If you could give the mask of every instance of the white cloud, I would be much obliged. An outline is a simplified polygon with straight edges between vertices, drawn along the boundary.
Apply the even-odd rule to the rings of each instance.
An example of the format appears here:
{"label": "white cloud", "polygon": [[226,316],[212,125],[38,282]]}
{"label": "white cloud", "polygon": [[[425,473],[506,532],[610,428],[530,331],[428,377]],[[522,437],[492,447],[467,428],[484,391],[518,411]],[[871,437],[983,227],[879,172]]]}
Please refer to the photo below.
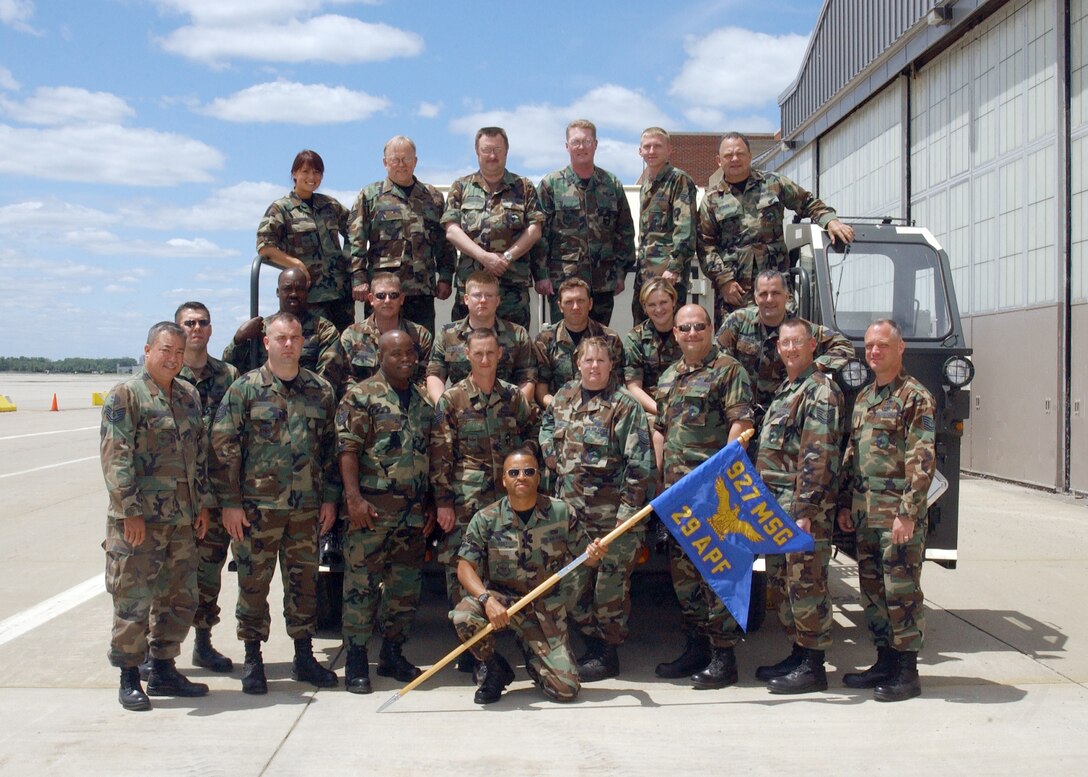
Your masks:
{"label": "white cloud", "polygon": [[0,97],[0,110],[12,118],[23,123],[55,126],[76,122],[118,124],[135,113],[121,97],[105,92],[92,92],[81,88],[62,86],[58,87],[39,87],[34,94],[21,102],[11,101]]}
{"label": "white cloud", "polygon": [[387,99],[348,89],[341,86],[331,87],[320,84],[306,84],[284,81],[278,81],[254,85],[227,97],[217,98],[201,111],[224,121],[311,125],[338,123],[364,120],[389,106]]}
{"label": "white cloud", "polygon": [[4,67],[0,66],[0,89],[8,91],[17,91],[21,86],[10,70]]}
{"label": "white cloud", "polygon": [[696,129],[719,132],[736,128],[741,128],[744,133],[774,133],[778,128],[778,122],[759,114],[738,115],[711,108],[693,107],[684,111],[684,115]]}
{"label": "white cloud", "polygon": [[146,220],[136,218],[149,227],[168,230],[185,229],[206,233],[211,231],[238,230],[256,231],[257,225],[270,203],[285,193],[284,185],[265,182],[242,182],[213,192],[202,202],[188,207],[168,206],[152,212]]}
{"label": "white cloud", "polygon": [[188,258],[225,258],[237,256],[239,251],[223,248],[204,238],[171,238],[164,241],[156,241],[133,239],[126,239],[106,230],[88,227],[86,228],[64,231],[59,236],[62,241],[77,246],[82,250],[92,254],[106,256],[134,256],[171,259]]}
{"label": "white cloud", "polygon": [[439,114],[443,106],[441,102],[436,103],[424,101],[421,101],[417,110],[417,115],[423,118],[436,118]]}
{"label": "white cloud", "polygon": [[185,182],[202,182],[211,180],[211,171],[222,166],[225,160],[219,151],[201,142],[178,134],[104,124],[28,130],[0,124],[0,172],[47,179],[140,186],[170,186]]}
{"label": "white cloud", "polygon": [[459,168],[447,168],[429,167],[422,165],[417,167],[416,174],[417,178],[422,181],[439,187],[448,186],[455,180],[476,171],[477,166],[467,166]]}
{"label": "white cloud", "polygon": [[34,0],[0,0],[0,22],[20,31],[35,33],[36,31],[28,24],[34,12]]}
{"label": "white cloud", "polygon": [[[472,139],[480,127],[489,125],[502,126],[510,136],[512,167],[515,171],[530,175],[540,174],[569,164],[569,158],[564,145],[566,125],[575,118],[588,118],[597,125],[599,141],[597,163],[625,179],[635,180],[643,166],[637,154],[637,143],[628,143],[610,135],[613,131],[627,136],[651,125],[671,126],[674,122],[641,93],[614,84],[606,84],[591,90],[568,105],[526,104],[507,110],[481,111],[454,119],[450,124],[451,129]],[[515,165],[526,167],[528,171],[520,170]]]}
{"label": "white cloud", "polygon": [[37,235],[48,234],[59,228],[69,228],[115,223],[121,217],[96,209],[50,198],[45,200],[29,200],[0,207],[0,224],[8,234],[27,232]]}
{"label": "white cloud", "polygon": [[[195,23],[203,25],[229,25],[270,18],[291,18],[302,15],[311,15],[327,5],[343,5],[358,4],[360,0],[300,0],[264,0],[260,3],[255,3],[251,0],[155,0],[156,5],[163,9],[190,16]],[[363,4],[374,4],[374,0],[362,0]]]}
{"label": "white cloud", "polygon": [[689,37],[685,44],[688,59],[671,85],[669,93],[693,105],[735,109],[759,106],[774,102],[778,95],[795,77],[808,41],[806,36],[791,34],[776,36],[735,27],[725,27],[713,31],[701,38]]}
{"label": "white cloud", "polygon": [[217,22],[214,26],[201,23],[176,29],[159,41],[164,49],[179,56],[216,66],[235,58],[259,61],[286,62],[329,62],[340,64],[382,61],[397,57],[415,57],[424,50],[423,40],[419,35],[380,23],[370,23],[339,15],[324,15],[302,20],[294,18],[282,23],[271,23],[263,20],[274,17],[264,4],[257,4],[261,12],[261,20],[253,20],[243,24]]}

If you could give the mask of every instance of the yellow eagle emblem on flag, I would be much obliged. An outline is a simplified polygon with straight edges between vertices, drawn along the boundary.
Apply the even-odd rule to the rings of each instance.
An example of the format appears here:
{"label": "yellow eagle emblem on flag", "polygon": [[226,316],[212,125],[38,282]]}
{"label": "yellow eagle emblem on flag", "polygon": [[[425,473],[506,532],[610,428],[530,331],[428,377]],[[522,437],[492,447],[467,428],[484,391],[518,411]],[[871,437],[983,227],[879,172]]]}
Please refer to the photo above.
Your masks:
{"label": "yellow eagle emblem on flag", "polygon": [[708,522],[720,539],[724,539],[728,534],[739,534],[754,542],[759,542],[764,539],[763,535],[749,524],[739,518],[740,505],[732,505],[728,489],[723,478],[719,476],[715,482],[715,489],[718,499],[718,509]]}

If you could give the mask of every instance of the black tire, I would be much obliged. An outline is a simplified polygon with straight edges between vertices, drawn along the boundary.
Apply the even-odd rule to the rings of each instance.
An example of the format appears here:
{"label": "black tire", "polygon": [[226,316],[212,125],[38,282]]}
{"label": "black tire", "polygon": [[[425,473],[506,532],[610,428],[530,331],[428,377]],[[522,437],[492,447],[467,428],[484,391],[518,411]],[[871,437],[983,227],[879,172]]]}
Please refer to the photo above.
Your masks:
{"label": "black tire", "polygon": [[767,576],[765,572],[753,572],[752,577],[747,629],[747,633],[757,632],[763,624],[767,609]]}
{"label": "black tire", "polygon": [[319,631],[339,631],[341,625],[343,590],[343,572],[330,571],[319,573],[317,592],[317,627]]}

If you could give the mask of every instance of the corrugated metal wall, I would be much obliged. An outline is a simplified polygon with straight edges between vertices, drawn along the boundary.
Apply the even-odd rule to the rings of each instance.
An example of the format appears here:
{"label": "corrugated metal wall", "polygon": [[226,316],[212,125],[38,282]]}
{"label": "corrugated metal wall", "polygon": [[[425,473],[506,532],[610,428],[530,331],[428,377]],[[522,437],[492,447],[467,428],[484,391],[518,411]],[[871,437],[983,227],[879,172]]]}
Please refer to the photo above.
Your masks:
{"label": "corrugated metal wall", "polygon": [[935,0],[830,0],[825,5],[817,24],[794,91],[781,104],[782,137],[788,137],[856,76],[888,50],[904,33],[920,21],[931,8],[938,4]]}

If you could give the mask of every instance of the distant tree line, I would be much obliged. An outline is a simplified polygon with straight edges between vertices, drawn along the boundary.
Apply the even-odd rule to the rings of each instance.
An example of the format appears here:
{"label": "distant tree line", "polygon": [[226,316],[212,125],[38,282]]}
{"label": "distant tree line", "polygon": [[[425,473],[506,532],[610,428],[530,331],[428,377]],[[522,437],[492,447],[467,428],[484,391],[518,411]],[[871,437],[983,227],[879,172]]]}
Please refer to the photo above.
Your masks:
{"label": "distant tree line", "polygon": [[131,357],[109,358],[93,358],[71,357],[59,360],[54,360],[43,357],[0,357],[0,371],[10,372],[63,373],[77,373],[81,374],[98,373],[115,373],[118,367],[132,367],[138,364],[137,360]]}

